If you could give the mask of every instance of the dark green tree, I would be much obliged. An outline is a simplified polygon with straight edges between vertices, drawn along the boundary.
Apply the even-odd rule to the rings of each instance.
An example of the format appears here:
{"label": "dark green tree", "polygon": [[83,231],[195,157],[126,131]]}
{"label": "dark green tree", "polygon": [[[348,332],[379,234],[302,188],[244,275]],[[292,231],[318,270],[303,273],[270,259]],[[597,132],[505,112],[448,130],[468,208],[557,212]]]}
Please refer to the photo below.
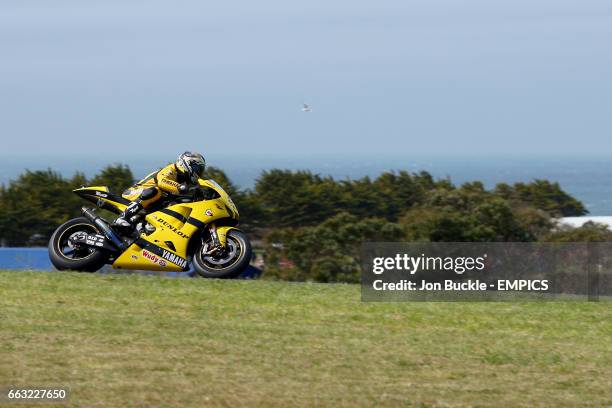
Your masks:
{"label": "dark green tree", "polygon": [[550,228],[550,216],[546,213],[521,203],[516,203],[495,195],[485,189],[481,183],[475,182],[465,184],[456,189],[440,189],[431,192],[429,198],[425,204],[407,211],[401,219],[400,223],[405,227],[408,239],[418,241],[475,242],[498,241],[531,241],[536,240],[538,236]]}
{"label": "dark green tree", "polygon": [[586,222],[582,227],[575,228],[568,226],[562,226],[552,231],[543,238],[544,241],[551,242],[605,242],[612,241],[612,232],[607,225],[591,222]]}
{"label": "dark green tree", "polygon": [[530,183],[516,183],[512,186],[505,184],[498,184],[494,191],[494,193],[506,199],[522,202],[544,211],[554,217],[580,216],[589,213],[582,203],[562,190],[559,184],[555,182],[553,183],[547,180],[537,179]]}
{"label": "dark green tree", "polygon": [[267,265],[272,260],[278,260],[285,257],[293,263],[294,267],[291,271],[283,270],[276,264],[270,265],[270,276],[280,276],[293,280],[309,280],[323,282],[358,282],[360,270],[359,265],[360,247],[362,242],[370,240],[375,241],[379,240],[394,241],[402,239],[403,231],[400,225],[376,218],[360,219],[356,216],[345,213],[340,213],[315,227],[290,228],[274,232],[267,239],[268,244]]}
{"label": "dark green tree", "polygon": [[233,198],[238,195],[238,189],[231,181],[224,171],[216,167],[212,166],[207,166],[205,177],[203,178],[212,179],[216,182]]}
{"label": "dark green tree", "polygon": [[106,167],[90,181],[90,185],[101,186],[107,186],[113,193],[120,194],[126,189],[134,184],[135,180],[129,166],[121,164],[114,164]]}
{"label": "dark green tree", "polygon": [[284,170],[263,171],[262,176],[256,181],[255,192],[268,223],[280,227],[291,226],[313,225],[341,211],[340,203],[341,189],[339,184],[329,177],[324,178],[306,171],[293,172]]}
{"label": "dark green tree", "polygon": [[0,197],[0,240],[5,241],[8,245],[21,246],[27,244],[35,236],[41,236],[43,240],[48,238],[58,225],[79,214],[79,207],[71,190],[73,186],[58,173],[49,170],[45,171],[27,171],[15,180],[10,182],[8,188],[3,188]]}

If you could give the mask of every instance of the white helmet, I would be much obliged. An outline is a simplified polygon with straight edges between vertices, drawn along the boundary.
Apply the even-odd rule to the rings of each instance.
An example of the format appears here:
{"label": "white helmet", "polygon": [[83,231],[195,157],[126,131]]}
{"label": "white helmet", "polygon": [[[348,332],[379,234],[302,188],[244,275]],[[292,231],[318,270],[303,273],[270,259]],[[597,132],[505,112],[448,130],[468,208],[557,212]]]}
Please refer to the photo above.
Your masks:
{"label": "white helmet", "polygon": [[198,179],[203,177],[205,170],[205,159],[201,154],[187,151],[181,154],[178,158],[176,162],[176,166],[178,170],[188,176],[192,183],[196,183]]}

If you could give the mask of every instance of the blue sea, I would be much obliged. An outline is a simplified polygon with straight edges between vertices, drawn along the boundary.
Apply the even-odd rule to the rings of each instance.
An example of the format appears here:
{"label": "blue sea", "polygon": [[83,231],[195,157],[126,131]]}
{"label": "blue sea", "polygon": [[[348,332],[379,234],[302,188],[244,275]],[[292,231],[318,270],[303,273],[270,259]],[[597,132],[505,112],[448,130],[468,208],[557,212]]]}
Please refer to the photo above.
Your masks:
{"label": "blue sea", "polygon": [[[315,173],[340,179],[378,176],[381,172],[390,170],[427,171],[437,178],[448,178],[456,184],[477,180],[483,181],[487,188],[492,188],[498,183],[528,182],[538,178],[559,182],[562,188],[584,203],[591,215],[612,215],[612,157],[493,157],[387,156],[346,157],[323,154],[316,157],[295,156],[279,157],[254,156],[242,157],[208,155],[208,164],[224,169],[234,183],[243,188],[251,188],[263,170],[275,168],[298,170],[309,170]],[[141,177],[168,162],[170,158],[150,157],[135,158],[65,157],[25,158],[1,157],[0,183],[6,184],[26,169],[37,170],[50,168],[69,176],[80,170],[90,177],[109,163],[127,163],[136,177]]]}

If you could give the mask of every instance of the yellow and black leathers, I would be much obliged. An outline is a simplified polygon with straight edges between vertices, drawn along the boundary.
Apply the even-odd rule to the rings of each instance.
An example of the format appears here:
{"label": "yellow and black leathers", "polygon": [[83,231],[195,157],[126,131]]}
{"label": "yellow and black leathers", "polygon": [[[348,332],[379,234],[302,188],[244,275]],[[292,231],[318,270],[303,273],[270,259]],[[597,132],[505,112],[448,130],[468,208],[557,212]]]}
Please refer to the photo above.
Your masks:
{"label": "yellow and black leathers", "polygon": [[131,202],[120,216],[116,219],[114,224],[118,226],[126,227],[130,226],[130,219],[141,210],[144,209],[161,198],[163,191],[172,194],[178,194],[187,192],[189,179],[188,175],[176,168],[176,164],[172,163],[161,169],[148,175],[143,179],[130,188],[123,192],[122,197]]}
{"label": "yellow and black leathers", "polygon": [[140,200],[140,204],[145,208],[152,203],[158,200],[161,196],[163,191],[172,194],[177,194],[181,193],[181,185],[188,182],[188,177],[182,172],[178,171],[175,164],[173,163],[161,169],[148,175],[143,179],[122,193],[123,198],[133,201]]}

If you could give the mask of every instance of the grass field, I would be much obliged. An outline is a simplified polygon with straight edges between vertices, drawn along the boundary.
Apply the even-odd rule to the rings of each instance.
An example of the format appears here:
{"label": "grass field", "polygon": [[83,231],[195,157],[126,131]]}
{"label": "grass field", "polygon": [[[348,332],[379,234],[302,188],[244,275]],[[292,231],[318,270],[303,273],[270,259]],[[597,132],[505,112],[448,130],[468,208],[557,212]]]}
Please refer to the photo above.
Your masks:
{"label": "grass field", "polygon": [[225,281],[136,276],[0,271],[0,385],[69,385],[72,394],[67,405],[76,407],[329,406],[526,406],[612,406],[612,304],[608,302],[489,303],[361,303],[358,285],[296,284],[260,281]]}

